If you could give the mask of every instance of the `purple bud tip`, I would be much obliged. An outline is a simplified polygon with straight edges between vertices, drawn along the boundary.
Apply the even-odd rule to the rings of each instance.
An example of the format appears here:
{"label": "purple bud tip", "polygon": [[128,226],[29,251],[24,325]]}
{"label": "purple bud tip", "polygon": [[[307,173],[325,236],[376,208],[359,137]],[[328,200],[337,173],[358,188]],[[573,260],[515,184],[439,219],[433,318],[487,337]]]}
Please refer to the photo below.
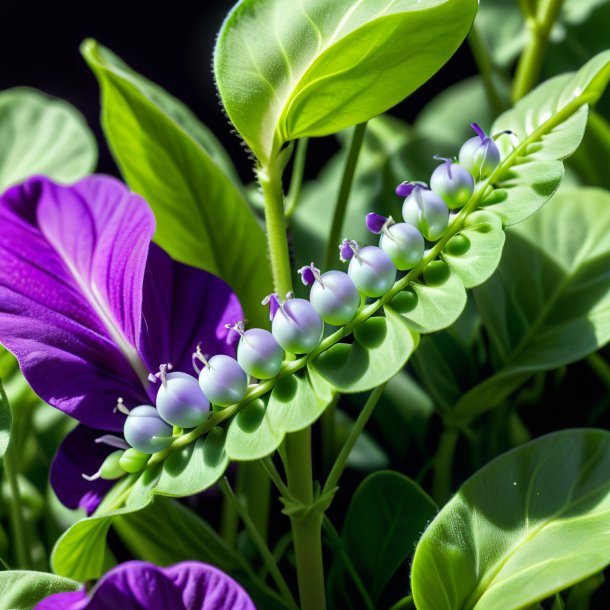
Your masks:
{"label": "purple bud tip", "polygon": [[471,127],[480,138],[482,140],[486,140],[487,136],[484,130],[476,123],[471,123]]}
{"label": "purple bud tip", "polygon": [[382,215],[374,213],[368,213],[366,217],[366,225],[369,231],[375,234],[381,233],[388,220],[389,219]]}
{"label": "purple bud tip", "polygon": [[401,197],[405,197],[409,196],[415,187],[415,183],[410,182],[406,181],[398,185],[395,190],[397,196]]}
{"label": "purple bud tip", "polygon": [[320,271],[315,266],[313,262],[309,266],[305,266],[299,269],[298,272],[301,276],[301,279],[304,285],[309,286],[313,285],[320,277]]}
{"label": "purple bud tip", "polygon": [[340,262],[346,262],[350,260],[358,250],[358,245],[356,241],[352,240],[344,239],[341,243],[339,247],[340,255]]}
{"label": "purple bud tip", "polygon": [[272,293],[264,298],[261,303],[264,305],[269,305],[270,321],[274,321],[273,320],[277,312],[280,307],[280,303],[278,295],[276,293]]}

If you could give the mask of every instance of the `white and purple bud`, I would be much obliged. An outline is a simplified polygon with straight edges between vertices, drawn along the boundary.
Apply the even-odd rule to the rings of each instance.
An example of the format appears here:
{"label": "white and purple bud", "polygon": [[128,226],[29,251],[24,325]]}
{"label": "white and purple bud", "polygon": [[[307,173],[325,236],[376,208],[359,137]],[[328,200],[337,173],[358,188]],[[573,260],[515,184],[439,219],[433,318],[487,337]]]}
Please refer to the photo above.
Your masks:
{"label": "white and purple bud", "polygon": [[207,360],[198,346],[197,351],[193,356],[193,361],[198,360],[205,365],[199,372],[199,386],[209,401],[218,406],[229,406],[237,403],[244,398],[248,385],[248,377],[246,373],[235,359],[229,356],[221,354],[216,355]]}
{"label": "white and purple bud", "polygon": [[147,454],[155,453],[164,449],[172,442],[172,427],[165,422],[160,416],[155,408],[149,405],[142,405],[136,407],[130,411],[125,421],[124,428],[124,436],[129,445],[142,453]]}
{"label": "white and purple bud", "polygon": [[312,262],[308,267],[304,267],[298,270],[305,284],[311,285],[310,302],[323,321],[331,325],[340,326],[347,324],[353,319],[360,305],[360,296],[356,287],[351,279],[346,273],[336,270],[331,270],[322,275]]}
{"label": "white and purple bud", "polygon": [[395,223],[391,216],[387,218],[377,214],[369,213],[366,218],[367,227],[374,233],[381,233],[379,245],[382,250],[387,253],[397,269],[404,271],[413,268],[422,259],[425,248],[425,241],[419,230],[412,225],[405,223]]}
{"label": "white and purple bud", "polygon": [[470,198],[474,190],[474,179],[467,169],[454,162],[451,159],[435,156],[434,159],[444,161],[433,172],[430,179],[430,186],[431,190],[440,196],[445,202],[450,209],[454,209],[459,208],[466,204]]}
{"label": "white and purple bud", "polygon": [[280,306],[280,302],[279,297],[276,293],[271,293],[264,298],[260,303],[265,306],[269,304],[269,318],[272,322]]}
{"label": "white and purple bud", "polygon": [[343,239],[339,247],[340,256],[339,257],[341,262],[344,263],[352,259],[354,252],[354,248],[357,248],[358,245],[356,241],[354,240]]}
{"label": "white and purple bud", "polygon": [[389,291],[395,281],[396,273],[396,268],[388,254],[378,247],[372,246],[366,246],[360,249],[357,245],[352,247],[354,254],[348,269],[348,274],[359,292],[370,297],[380,297]]}
{"label": "white and purple bud", "polygon": [[129,448],[123,452],[118,462],[125,472],[130,473],[134,473],[142,471],[150,458],[150,455],[141,452],[133,448]]}
{"label": "white and purple bud", "polygon": [[249,375],[258,379],[271,379],[279,373],[281,367],[284,352],[272,334],[267,330],[256,328],[246,330],[242,321],[232,326],[226,325],[242,335],[237,348],[237,360],[242,369]]}
{"label": "white and purple bud", "polygon": [[210,407],[209,401],[203,393],[196,378],[191,375],[181,372],[174,372],[164,375],[162,384],[157,393],[156,402],[157,410],[162,419],[174,426],[185,428],[193,428],[201,424],[207,419]]}
{"label": "white and purple bud", "polygon": [[299,298],[289,298],[281,304],[273,320],[272,327],[272,333],[279,344],[285,351],[294,354],[303,354],[310,353],[321,341],[323,330],[323,322],[314,307],[309,301]]}
{"label": "white and purple bud", "polygon": [[475,122],[470,125],[477,135],[464,143],[460,149],[459,154],[459,163],[466,169],[477,179],[487,178],[499,164],[501,159],[499,150],[495,143],[494,138],[487,135],[483,129]]}
{"label": "white and purple bud", "polygon": [[440,196],[426,188],[421,182],[414,186],[411,193],[406,198],[403,204],[402,212],[405,222],[416,227],[427,240],[432,241],[438,240],[443,234],[448,225],[449,215],[449,208]]}

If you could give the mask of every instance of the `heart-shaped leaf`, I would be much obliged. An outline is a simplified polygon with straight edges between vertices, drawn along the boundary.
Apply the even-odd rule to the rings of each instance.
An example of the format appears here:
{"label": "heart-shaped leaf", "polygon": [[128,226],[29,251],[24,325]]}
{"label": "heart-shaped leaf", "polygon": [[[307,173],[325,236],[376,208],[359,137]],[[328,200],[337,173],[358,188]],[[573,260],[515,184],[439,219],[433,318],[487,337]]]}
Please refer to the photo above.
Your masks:
{"label": "heart-shaped leaf", "polygon": [[515,610],[527,607],[604,569],[610,562],[610,478],[610,432],[583,429],[557,432],[538,439],[499,457],[480,470],[467,481],[426,530],[416,549],[412,571],[412,589],[417,610]]}
{"label": "heart-shaped leaf", "polygon": [[242,0],[236,5],[223,24],[215,50],[214,67],[218,89],[228,115],[248,145],[264,166],[273,160],[285,143],[302,137],[326,135],[365,121],[390,108],[415,90],[435,73],[453,54],[468,32],[477,8],[475,0],[380,0],[373,2],[339,0],[329,3],[324,0],[304,0],[300,2],[285,2],[281,0]]}

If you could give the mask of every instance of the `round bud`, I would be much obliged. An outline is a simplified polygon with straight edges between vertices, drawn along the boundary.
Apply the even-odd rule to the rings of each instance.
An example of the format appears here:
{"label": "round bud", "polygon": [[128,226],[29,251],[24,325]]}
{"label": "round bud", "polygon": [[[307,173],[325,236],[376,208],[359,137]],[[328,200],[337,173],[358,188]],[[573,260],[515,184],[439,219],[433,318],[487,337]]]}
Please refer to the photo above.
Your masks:
{"label": "round bud", "polygon": [[174,372],[166,375],[165,382],[158,390],[156,401],[156,406],[159,414],[167,423],[184,428],[194,428],[205,421],[209,412],[209,401],[202,392],[196,378],[188,374],[180,372]]}
{"label": "round bud", "polygon": [[459,152],[459,163],[466,169],[477,179],[488,177],[498,165],[500,162],[500,152],[493,138],[487,136],[483,130],[474,122],[471,126],[478,135],[464,142]]}
{"label": "round bud", "polygon": [[319,343],[322,337],[323,329],[323,322],[311,303],[305,299],[294,298],[286,301],[277,312],[273,320],[272,327],[273,336],[285,351],[294,354],[303,354],[311,352]]}
{"label": "round bud", "polygon": [[322,274],[319,281],[313,283],[310,293],[310,302],[324,322],[337,326],[345,325],[353,319],[360,305],[360,296],[357,289],[352,280],[346,273],[336,270],[332,270]]}
{"label": "round bud", "polygon": [[248,377],[237,361],[228,355],[216,355],[209,359],[206,366],[202,369],[199,375],[199,384],[201,389],[209,400],[213,403],[219,406],[228,406],[239,402],[244,396],[247,390],[248,382]]}
{"label": "round bud", "polygon": [[433,192],[420,187],[415,187],[409,196],[405,198],[403,205],[402,211],[405,222],[418,228],[425,238],[430,241],[436,241],[442,236],[448,224],[449,216],[449,210],[447,206],[440,196]]}
{"label": "round bud", "polygon": [[348,273],[350,277],[359,291],[366,296],[373,297],[380,297],[389,291],[395,281],[396,273],[396,269],[391,259],[388,254],[379,248],[374,246],[366,246],[358,251],[354,256],[350,262]]}
{"label": "round bud", "polygon": [[124,452],[123,450],[117,450],[107,456],[100,469],[100,478],[107,480],[115,480],[120,478],[126,474],[126,471],[121,467],[120,460]]}
{"label": "round bud", "polygon": [[244,332],[239,343],[237,350],[237,360],[242,369],[248,374],[259,379],[269,379],[275,377],[279,372],[281,367],[283,355],[283,350],[269,331],[258,328],[253,328]]}
{"label": "round bud", "polygon": [[440,196],[445,202],[450,209],[454,209],[459,208],[466,204],[470,198],[474,190],[474,180],[471,174],[463,167],[448,160],[435,169],[432,174],[430,180],[430,186],[431,190]]}
{"label": "round bud", "polygon": [[423,256],[425,248],[425,241],[422,235],[416,227],[410,224],[404,223],[397,223],[386,227],[381,236],[380,241],[380,248],[388,254],[396,268],[403,271],[413,268],[420,261]]}
{"label": "round bud", "polygon": [[128,444],[142,453],[151,454],[165,449],[172,441],[172,427],[165,422],[159,415],[154,407],[145,405],[141,405],[131,410],[125,421],[124,428],[124,436]]}
{"label": "round bud", "polygon": [[141,452],[133,448],[130,448],[125,450],[119,460],[119,463],[125,472],[132,473],[139,472],[144,469],[149,459],[149,455]]}

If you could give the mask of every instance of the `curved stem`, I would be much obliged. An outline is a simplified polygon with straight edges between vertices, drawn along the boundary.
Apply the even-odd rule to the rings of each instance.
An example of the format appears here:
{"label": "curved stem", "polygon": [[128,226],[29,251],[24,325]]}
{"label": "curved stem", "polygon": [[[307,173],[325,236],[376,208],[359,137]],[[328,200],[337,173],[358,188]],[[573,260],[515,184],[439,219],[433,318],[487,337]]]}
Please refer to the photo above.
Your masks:
{"label": "curved stem", "polygon": [[385,388],[385,383],[376,388],[372,391],[350,432],[334,464],[323,488],[323,494],[330,491],[336,487],[343,472],[346,466],[348,458],[356,442],[373,412]]}
{"label": "curved stem", "polygon": [[287,584],[277,566],[271,552],[264,541],[261,537],[257,528],[251,520],[248,513],[239,501],[229,483],[227,478],[223,477],[218,483],[221,490],[227,500],[234,506],[237,513],[240,517],[250,537],[260,554],[267,569],[285,600],[291,607],[296,609],[297,605]]}
{"label": "curved stem", "polygon": [[285,213],[287,221],[289,221],[297,207],[301,191],[308,146],[308,138],[303,138],[298,141],[296,149],[295,158],[293,163],[291,179],[285,206]]}
{"label": "curved stem", "polygon": [[563,0],[540,0],[536,15],[526,14],[526,22],[529,32],[529,41],[519,60],[516,71],[513,89],[513,101],[517,101],[530,91],[537,82],[541,71],[544,55],[551,31],[559,15]]}
{"label": "curved stem", "polygon": [[340,188],[335,208],[331,230],[329,236],[324,264],[324,269],[329,269],[337,257],[337,249],[339,244],[349,197],[357,163],[366,130],[367,122],[355,126],[345,164]]}
{"label": "curved stem", "polygon": [[451,493],[452,469],[456,445],[460,434],[454,429],[445,428],[441,436],[438,449],[435,457],[432,490],[435,501],[441,506],[447,501]]}
{"label": "curved stem", "polygon": [[468,36],[468,42],[483,83],[490,106],[495,114],[499,114],[505,109],[505,105],[495,85],[493,78],[494,69],[490,57],[490,55],[482,40],[476,24],[474,24]]}

